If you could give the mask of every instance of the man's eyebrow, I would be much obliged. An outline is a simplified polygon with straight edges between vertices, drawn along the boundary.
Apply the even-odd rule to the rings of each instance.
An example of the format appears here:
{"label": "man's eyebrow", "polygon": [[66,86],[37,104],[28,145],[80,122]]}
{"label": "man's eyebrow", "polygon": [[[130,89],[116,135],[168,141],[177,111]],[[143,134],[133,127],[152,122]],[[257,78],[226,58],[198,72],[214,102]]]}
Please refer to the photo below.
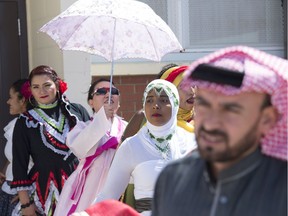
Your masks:
{"label": "man's eyebrow", "polygon": [[204,101],[208,103],[207,99],[206,101],[205,98],[199,95],[196,95],[195,98],[195,100],[202,101]]}
{"label": "man's eyebrow", "polygon": [[220,105],[225,108],[230,108],[243,109],[244,107],[240,104],[236,102],[224,102]]}
{"label": "man's eyebrow", "polygon": [[[232,108],[243,109],[243,106],[237,102],[222,102],[221,105],[222,107],[227,108]],[[207,104],[209,104],[211,103],[204,98],[204,97],[197,95],[195,97],[195,101],[198,101],[203,102]]]}

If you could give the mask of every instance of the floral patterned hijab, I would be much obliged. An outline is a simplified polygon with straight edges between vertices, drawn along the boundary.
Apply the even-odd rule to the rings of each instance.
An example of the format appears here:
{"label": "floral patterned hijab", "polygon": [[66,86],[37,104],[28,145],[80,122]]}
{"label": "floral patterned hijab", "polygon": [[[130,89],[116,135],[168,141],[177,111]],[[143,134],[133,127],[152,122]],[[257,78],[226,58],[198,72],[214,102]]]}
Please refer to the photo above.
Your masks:
{"label": "floral patterned hijab", "polygon": [[[153,135],[157,137],[161,137],[171,133],[176,130],[177,122],[177,114],[179,107],[179,96],[178,91],[175,85],[165,80],[160,79],[156,79],[149,83],[146,88],[144,92],[143,101],[143,110],[145,110],[144,106],[145,106],[147,96],[149,92],[153,89],[155,89],[157,93],[161,94],[163,90],[167,95],[169,99],[170,103],[172,107],[172,111],[171,118],[165,125],[161,126],[155,126],[151,124],[147,119],[147,121],[146,125],[148,129]],[[145,116],[146,118],[146,113]]]}

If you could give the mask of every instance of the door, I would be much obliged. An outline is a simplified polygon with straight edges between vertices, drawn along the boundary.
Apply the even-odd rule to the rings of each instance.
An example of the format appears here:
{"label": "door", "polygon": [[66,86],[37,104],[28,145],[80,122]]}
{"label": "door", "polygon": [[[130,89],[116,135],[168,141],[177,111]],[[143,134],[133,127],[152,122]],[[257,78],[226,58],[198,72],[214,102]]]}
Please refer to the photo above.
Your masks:
{"label": "door", "polygon": [[26,12],[25,1],[21,0],[6,0],[4,1],[0,0],[0,118],[0,165],[1,171],[5,163],[4,148],[6,141],[3,135],[4,132],[3,129],[12,118],[15,117],[9,115],[9,108],[6,102],[9,97],[9,88],[12,83],[18,79],[23,78],[28,76],[28,58],[26,18]]}

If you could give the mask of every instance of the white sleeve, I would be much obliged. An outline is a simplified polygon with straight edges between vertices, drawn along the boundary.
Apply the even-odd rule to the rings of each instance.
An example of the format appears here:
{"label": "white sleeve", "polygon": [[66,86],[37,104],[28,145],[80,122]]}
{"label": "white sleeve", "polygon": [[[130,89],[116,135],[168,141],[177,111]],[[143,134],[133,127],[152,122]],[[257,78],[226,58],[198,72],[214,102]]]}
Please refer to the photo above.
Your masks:
{"label": "white sleeve", "polygon": [[98,112],[93,115],[93,120],[87,123],[79,121],[73,129],[68,133],[67,138],[67,145],[71,150],[79,159],[84,158],[87,156],[88,152],[92,149],[105,134],[110,128],[111,127],[111,123],[107,118],[103,106]]}
{"label": "white sleeve", "polygon": [[116,152],[116,153],[110,168],[108,174],[105,184],[101,192],[98,194],[94,203],[109,199],[113,199],[118,200],[120,197],[124,192],[129,182],[131,174],[134,168],[133,161],[132,156],[133,158],[133,154],[130,146],[128,140],[125,140]]}

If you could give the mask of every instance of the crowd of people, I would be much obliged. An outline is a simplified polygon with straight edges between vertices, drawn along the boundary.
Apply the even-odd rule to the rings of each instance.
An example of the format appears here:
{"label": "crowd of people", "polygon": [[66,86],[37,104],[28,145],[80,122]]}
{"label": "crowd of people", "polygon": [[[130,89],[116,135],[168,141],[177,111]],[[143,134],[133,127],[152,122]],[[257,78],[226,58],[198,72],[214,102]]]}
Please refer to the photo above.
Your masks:
{"label": "crowd of people", "polygon": [[143,93],[143,107],[128,122],[117,114],[120,104],[120,92],[116,85],[105,79],[100,79],[93,82],[88,90],[87,101],[93,112],[91,117],[82,105],[71,102],[66,96],[67,85],[51,67],[43,65],[34,68],[26,79],[21,79],[12,84],[9,93],[10,115],[18,115],[4,128],[6,140],[5,155],[7,159],[7,165],[1,173],[0,215],[52,216],[127,215],[151,215],[155,216],[184,215],[208,215],[212,216],[235,215],[271,215],[281,216],[287,215],[287,119],[288,61],[250,47],[236,46],[222,49],[197,60],[189,65],[167,64],[146,87]]}

